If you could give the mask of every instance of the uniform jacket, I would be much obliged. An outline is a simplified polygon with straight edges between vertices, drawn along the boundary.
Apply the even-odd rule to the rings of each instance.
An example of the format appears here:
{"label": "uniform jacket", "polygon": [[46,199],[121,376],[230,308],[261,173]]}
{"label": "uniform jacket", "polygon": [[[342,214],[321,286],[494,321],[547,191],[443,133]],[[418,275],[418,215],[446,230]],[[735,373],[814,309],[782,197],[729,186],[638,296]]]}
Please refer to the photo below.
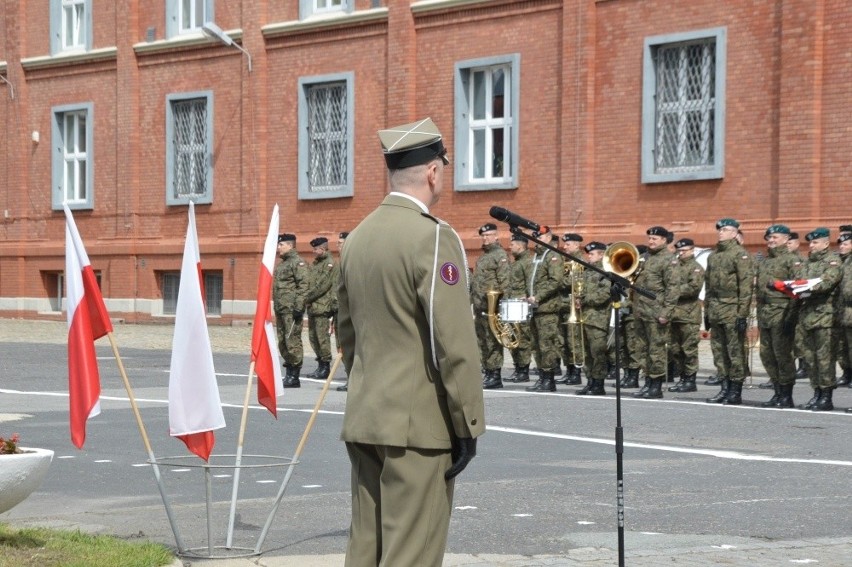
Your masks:
{"label": "uniform jacket", "polygon": [[527,288],[532,272],[532,255],[527,249],[516,257],[510,266],[509,290],[508,293],[510,298],[518,299],[527,297]]}
{"label": "uniform jacket", "polygon": [[336,303],[336,273],[335,264],[330,254],[327,252],[315,258],[309,269],[309,282],[306,300],[309,315],[330,315],[334,310]]}
{"label": "uniform jacket", "polygon": [[791,315],[796,306],[794,301],[788,295],[774,289],[770,290],[766,285],[777,280],[794,280],[801,267],[802,262],[798,255],[790,251],[784,245],[769,249],[767,257],[756,265],[756,274],[755,295],[757,307],[757,322],[759,328],[770,328],[783,324],[786,315]]}
{"label": "uniform jacket", "polygon": [[493,290],[505,293],[509,285],[509,267],[507,253],[497,242],[484,248],[483,253],[477,260],[471,281],[471,302],[477,315],[487,311],[487,292]]}
{"label": "uniform jacket", "polygon": [[699,299],[699,295],[704,284],[705,271],[693,256],[686,258],[678,258],[677,263],[674,267],[678,282],[678,299],[672,313],[672,322],[679,323],[690,323],[701,324],[702,308]]}
{"label": "uniform jacket", "polygon": [[275,269],[273,288],[273,298],[275,311],[279,314],[289,311],[304,312],[309,283],[307,265],[300,257],[294,248],[283,256],[281,261]]}
{"label": "uniform jacket", "polygon": [[485,429],[479,352],[470,310],[466,260],[460,239],[449,225],[421,211],[415,202],[392,193],[350,233],[341,255],[339,288],[338,335],[349,380],[341,438],[347,442],[431,449],[449,449],[455,437],[478,437]]}
{"label": "uniform jacket", "polygon": [[[560,310],[564,313],[570,312],[571,304],[571,285],[571,268],[573,264],[581,268],[577,273],[582,274],[582,266],[579,264],[571,261],[567,258],[563,257],[563,278],[562,285],[560,290],[561,300]],[[579,257],[583,254],[579,251],[570,254],[571,257]]]}
{"label": "uniform jacket", "polygon": [[708,255],[705,277],[705,307],[709,320],[714,323],[732,323],[738,318],[747,318],[750,314],[754,273],[754,262],[745,249],[734,240],[718,242],[714,251]]}
{"label": "uniform jacket", "polygon": [[839,326],[848,327],[852,326],[852,258],[852,252],[843,258],[842,271],[842,277],[836,292],[835,311],[836,322]]}
{"label": "uniform jacket", "polygon": [[828,328],[833,326],[834,318],[833,295],[842,277],[840,256],[828,249],[809,254],[808,259],[802,263],[798,276],[803,279],[822,278],[822,281],[811,289],[811,295],[806,298],[800,299],[799,316],[799,323],[806,330],[818,328]]}
{"label": "uniform jacket", "polygon": [[642,269],[635,281],[635,285],[657,295],[653,300],[637,293],[633,295],[634,315],[638,318],[644,320],[655,320],[660,317],[671,320],[674,308],[676,306],[679,294],[679,283],[675,267],[679,261],[663,246],[656,250],[649,250]]}
{"label": "uniform jacket", "polygon": [[[581,306],[582,322],[585,326],[604,330],[608,330],[610,319],[611,291],[611,284],[608,278],[591,269],[585,269],[582,275],[582,290],[579,298]],[[595,265],[602,268],[602,262],[598,261]]]}
{"label": "uniform jacket", "polygon": [[533,314],[550,314],[559,312],[561,305],[560,289],[562,282],[564,269],[561,257],[557,254],[545,248],[538,246],[534,260],[533,273],[529,287],[531,292],[531,296],[534,296],[538,305],[534,309]]}

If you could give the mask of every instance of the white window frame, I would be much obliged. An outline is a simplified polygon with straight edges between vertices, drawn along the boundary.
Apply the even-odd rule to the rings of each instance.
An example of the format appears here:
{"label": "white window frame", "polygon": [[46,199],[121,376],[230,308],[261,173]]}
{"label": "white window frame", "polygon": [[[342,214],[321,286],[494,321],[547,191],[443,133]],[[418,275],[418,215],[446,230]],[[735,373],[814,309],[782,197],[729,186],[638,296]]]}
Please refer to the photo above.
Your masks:
{"label": "white window frame", "polygon": [[[646,38],[644,43],[642,120],[641,177],[642,183],[661,183],[723,178],[725,162],[726,72],[726,27],[718,27],[681,33],[661,35]],[[656,95],[657,85],[657,71],[655,61],[655,52],[660,48],[692,43],[711,39],[715,42],[715,72],[713,118],[714,122],[713,141],[713,163],[702,166],[685,167],[681,169],[676,167],[659,169],[656,162],[657,142],[657,122],[658,112]]]}
{"label": "white window frame", "polygon": [[[214,0],[201,0],[201,7],[204,13],[199,17],[196,11],[197,0],[166,0],[166,37],[171,38],[186,34],[200,33],[203,23],[214,21]],[[185,22],[183,16],[185,3],[190,9],[190,17],[199,22],[197,26],[192,23]]]}
{"label": "white window frame", "polygon": [[299,0],[300,4],[300,19],[305,19],[314,16],[325,15],[339,13],[352,13],[355,0],[339,0],[340,5],[332,5],[333,0]]}
{"label": "white window frame", "polygon": [[[50,0],[49,6],[50,32],[51,39],[50,44],[51,54],[88,51],[92,49],[92,0]],[[67,34],[68,27],[67,20],[70,15],[72,23],[76,23],[76,40],[69,44]]]}
{"label": "white window frame", "polygon": [[[355,112],[354,107],[355,90],[353,71],[333,74],[300,78],[298,84],[298,111],[299,125],[298,154],[299,172],[298,195],[299,199],[307,200],[349,197],[354,196],[354,134],[355,130],[354,117]],[[307,92],[313,87],[331,83],[345,83],[347,121],[346,146],[346,179],[344,185],[337,190],[314,191],[311,186],[310,177],[311,143],[308,126],[309,113]]]}
{"label": "white window frame", "polygon": [[[166,100],[166,205],[187,205],[191,200],[197,204],[208,204],[213,202],[213,169],[212,165],[213,143],[213,91],[200,91],[196,92],[168,94]],[[205,174],[205,192],[201,194],[180,196],[175,194],[177,153],[180,148],[176,147],[174,139],[175,122],[174,103],[203,99],[206,105],[206,115],[204,148]]]}
{"label": "white window frame", "polygon": [[[93,134],[94,126],[93,102],[65,106],[52,107],[52,125],[51,130],[52,140],[52,209],[61,210],[64,202],[73,210],[85,210],[94,208],[94,138]],[[67,146],[69,128],[74,128],[76,133],[71,140],[74,146],[72,149]],[[79,133],[81,117],[85,120],[85,132]],[[85,149],[81,149],[77,143],[81,140],[85,140]],[[73,178],[73,187],[68,186],[68,178]],[[84,176],[84,182],[79,180]]]}
{"label": "white window frame", "polygon": [[[502,190],[518,188],[518,168],[520,161],[519,133],[520,129],[520,54],[506,55],[456,62],[454,75],[455,133],[454,153],[451,157],[454,170],[454,187],[456,191]],[[491,105],[494,97],[490,94],[492,72],[499,69],[505,73],[503,117],[493,117]],[[484,72],[486,77],[485,114],[481,119],[473,116],[473,86],[471,77],[480,72]],[[493,149],[493,132],[497,129],[503,129],[503,150],[500,156],[504,161],[502,176],[496,177],[492,175],[495,156]],[[483,132],[484,156],[493,156],[485,163],[483,176],[474,176],[474,159],[477,132]]]}

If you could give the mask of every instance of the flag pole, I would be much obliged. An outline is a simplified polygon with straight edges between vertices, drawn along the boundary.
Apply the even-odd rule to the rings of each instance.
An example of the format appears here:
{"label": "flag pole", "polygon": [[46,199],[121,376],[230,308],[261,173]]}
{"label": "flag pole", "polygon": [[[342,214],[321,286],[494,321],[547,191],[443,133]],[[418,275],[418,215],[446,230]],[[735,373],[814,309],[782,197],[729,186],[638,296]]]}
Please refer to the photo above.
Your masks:
{"label": "flag pole", "polygon": [[158,464],[156,460],[143,422],[128,378],[112,331],[107,333],[116,360],[120,375],[121,375],[137,424],[141,436],[151,465],[164,506],[178,549],[178,553],[184,553],[185,547],[181,537],[170,505],[166,497],[165,489],[163,485]]}
{"label": "flag pole", "polygon": [[231,548],[234,527],[238,489],[241,467],[241,462],[244,443],[244,438],[247,422],[248,409],[256,362],[253,359],[250,364],[247,383],[245,393],[241,421],[238,438],[238,443],[234,468],[233,484],[227,535],[226,542],[226,548]]}
{"label": "flag pole", "polygon": [[337,357],[324,383],[323,387],[297,447],[291,460],[272,509],[259,537],[254,552],[259,553],[278,508],[293,472],[294,467],[307,441],[309,435],[329,388],[335,374],[342,360],[342,352]]}

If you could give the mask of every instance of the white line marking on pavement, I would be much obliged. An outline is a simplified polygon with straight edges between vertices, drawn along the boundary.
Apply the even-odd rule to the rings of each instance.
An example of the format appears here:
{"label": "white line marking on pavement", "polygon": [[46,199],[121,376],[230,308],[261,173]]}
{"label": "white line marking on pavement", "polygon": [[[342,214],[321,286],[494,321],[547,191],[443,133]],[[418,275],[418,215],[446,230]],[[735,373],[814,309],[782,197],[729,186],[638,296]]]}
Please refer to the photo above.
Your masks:
{"label": "white line marking on pavement", "polygon": [[98,463],[110,463],[113,461],[111,460],[106,459],[102,459],[100,460],[96,460],[93,462]]}
{"label": "white line marking on pavement", "polygon": [[171,472],[178,473],[188,472],[192,470],[189,468],[174,468],[176,469],[171,469]]}
{"label": "white line marking on pavement", "polygon": [[736,549],[736,546],[725,544],[721,545],[712,545],[711,547],[715,549],[729,550],[730,549]]}
{"label": "white line marking on pavement", "polygon": [[130,466],[135,467],[147,467],[151,465],[148,463],[136,463],[138,464],[133,464]]}
{"label": "white line marking on pavement", "polygon": [[216,475],[211,475],[215,478],[229,478],[233,475],[227,474],[214,474]]}
{"label": "white line marking on pavement", "polygon": [[523,518],[530,517],[534,516],[532,514],[524,513],[519,513],[517,514],[512,514],[513,517],[518,517]]}
{"label": "white line marking on pavement", "polygon": [[814,559],[802,559],[800,560],[788,560],[792,563],[800,564],[819,563],[819,561]]}
{"label": "white line marking on pavement", "polygon": [[64,455],[62,456],[58,456],[57,459],[73,459],[76,457],[72,455]]}
{"label": "white line marking on pavement", "polygon": [[302,488],[321,488],[322,486],[323,485],[315,484],[311,484],[309,485],[303,485]]}
{"label": "white line marking on pavement", "polygon": [[275,480],[259,480],[255,482],[259,484],[266,484],[278,482]]}
{"label": "white line marking on pavement", "polygon": [[596,523],[597,522],[589,521],[577,521],[576,523],[579,525],[595,525]]}

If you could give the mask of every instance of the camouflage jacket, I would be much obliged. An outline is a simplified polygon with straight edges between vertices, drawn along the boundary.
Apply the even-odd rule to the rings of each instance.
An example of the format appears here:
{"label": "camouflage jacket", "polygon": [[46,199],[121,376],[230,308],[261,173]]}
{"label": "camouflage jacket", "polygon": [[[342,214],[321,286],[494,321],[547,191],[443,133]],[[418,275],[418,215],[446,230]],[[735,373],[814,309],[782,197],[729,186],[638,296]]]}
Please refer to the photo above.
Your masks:
{"label": "camouflage jacket", "polygon": [[634,291],[633,300],[633,310],[635,317],[644,320],[656,320],[661,317],[671,320],[679,295],[679,284],[678,275],[675,269],[679,261],[663,246],[662,248],[655,250],[650,250],[643,264],[643,268],[637,277],[635,282],[636,286],[654,294],[656,298],[652,300]]}
{"label": "camouflage jacket", "polygon": [[487,309],[487,292],[493,290],[503,293],[509,288],[509,267],[507,254],[497,242],[484,248],[484,252],[477,260],[471,281],[471,302],[476,314],[485,313]]}
{"label": "camouflage jacket", "polygon": [[840,256],[828,249],[811,253],[806,261],[802,264],[797,277],[803,279],[822,278],[822,281],[813,287],[809,296],[799,300],[799,323],[806,330],[833,327],[834,318],[833,295],[842,277]]}
{"label": "camouflage jacket", "polygon": [[745,249],[733,239],[717,243],[714,251],[708,255],[705,277],[705,309],[711,323],[732,323],[738,318],[749,318],[753,290],[754,262]]}
{"label": "camouflage jacket", "polygon": [[[581,307],[583,325],[604,330],[608,329],[610,320],[611,286],[609,279],[594,270],[586,269],[582,275],[582,287],[579,299]],[[595,266],[602,268],[602,262],[598,261]]]}
{"label": "camouflage jacket", "polygon": [[291,250],[282,257],[282,261],[275,268],[273,287],[273,299],[275,312],[279,314],[290,311],[304,312],[309,282],[307,266],[295,250]]}
{"label": "camouflage jacket", "polygon": [[[582,278],[583,270],[583,266],[577,263],[573,262],[567,258],[563,257],[563,273],[564,275],[562,285],[560,290],[561,302],[560,308],[562,312],[567,313],[570,311],[571,299],[571,288],[572,284],[571,279],[571,267],[574,266],[580,278]],[[578,251],[569,255],[573,257],[580,257],[582,253]]]}
{"label": "camouflage jacket", "polygon": [[563,279],[564,268],[561,257],[555,253],[542,247],[537,247],[529,286],[530,295],[535,297],[536,303],[533,313],[547,314],[558,313],[560,308],[561,298],[559,294]]}
{"label": "camouflage jacket", "polygon": [[516,257],[510,266],[510,270],[509,287],[507,293],[509,298],[519,299],[527,297],[527,286],[531,276],[533,267],[532,256],[528,250],[525,250]]}
{"label": "camouflage jacket", "polygon": [[330,254],[327,252],[316,258],[308,269],[308,290],[306,298],[307,309],[308,315],[329,315],[334,311],[337,302],[336,283],[337,270],[335,268],[335,264]]}
{"label": "camouflage jacket", "polygon": [[779,291],[769,289],[768,284],[777,280],[793,280],[801,267],[802,262],[798,255],[788,250],[784,245],[774,248],[768,249],[767,257],[756,265],[756,276],[755,293],[757,308],[757,322],[759,328],[771,328],[782,324],[787,313],[796,308],[795,302],[787,295]]}
{"label": "camouflage jacket", "polygon": [[678,282],[678,300],[672,314],[672,322],[681,323],[701,323],[701,304],[699,300],[699,295],[704,284],[704,270],[694,257],[678,258],[677,264],[674,268]]}
{"label": "camouflage jacket", "polygon": [[837,288],[835,305],[836,309],[836,322],[839,326],[848,327],[852,326],[852,258],[852,254],[848,254],[843,260],[842,271],[842,278]]}

